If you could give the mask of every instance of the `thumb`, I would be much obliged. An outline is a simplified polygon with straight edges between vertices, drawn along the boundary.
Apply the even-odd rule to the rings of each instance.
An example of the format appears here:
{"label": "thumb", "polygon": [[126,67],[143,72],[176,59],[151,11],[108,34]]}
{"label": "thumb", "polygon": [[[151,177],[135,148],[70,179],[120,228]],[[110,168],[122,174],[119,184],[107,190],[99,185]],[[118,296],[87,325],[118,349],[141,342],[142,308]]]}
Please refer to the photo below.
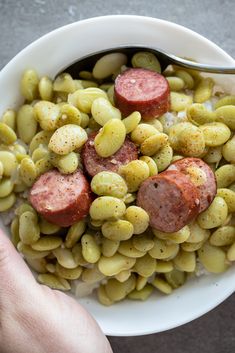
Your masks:
{"label": "thumb", "polygon": [[19,293],[22,291],[22,287],[25,288],[25,284],[29,284],[30,281],[36,283],[33,276],[31,272],[20,255],[4,232],[0,229],[0,299],[7,296],[15,293]]}

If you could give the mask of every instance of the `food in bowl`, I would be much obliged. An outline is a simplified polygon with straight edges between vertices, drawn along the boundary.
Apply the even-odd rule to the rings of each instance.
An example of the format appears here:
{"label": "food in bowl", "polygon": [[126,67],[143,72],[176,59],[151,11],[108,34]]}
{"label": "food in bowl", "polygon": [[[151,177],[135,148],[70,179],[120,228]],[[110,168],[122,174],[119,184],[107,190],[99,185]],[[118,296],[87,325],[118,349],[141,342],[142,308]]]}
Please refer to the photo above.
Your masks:
{"label": "food in bowl", "polygon": [[132,68],[126,67],[126,58],[117,53],[116,58],[118,65],[109,65],[109,59],[106,55],[97,62],[92,72],[84,71],[79,73],[80,79],[76,80],[66,73],[59,75],[54,81],[45,76],[39,79],[35,70],[27,70],[22,77],[21,90],[26,102],[17,111],[9,110],[3,114],[0,130],[1,145],[0,156],[2,180],[0,186],[0,211],[9,216],[12,209],[15,215],[11,223],[12,241],[38,275],[39,282],[60,290],[72,290],[79,294],[79,288],[85,283],[90,290],[97,288],[98,298],[103,305],[110,305],[125,298],[146,300],[155,288],[163,293],[168,294],[185,283],[188,277],[201,272],[201,265],[207,272],[222,273],[235,261],[235,229],[233,221],[233,213],[235,209],[235,193],[234,140],[235,98],[217,87],[211,78],[202,76],[194,71],[169,66],[162,74],[156,57],[147,52],[139,52],[132,57]]}

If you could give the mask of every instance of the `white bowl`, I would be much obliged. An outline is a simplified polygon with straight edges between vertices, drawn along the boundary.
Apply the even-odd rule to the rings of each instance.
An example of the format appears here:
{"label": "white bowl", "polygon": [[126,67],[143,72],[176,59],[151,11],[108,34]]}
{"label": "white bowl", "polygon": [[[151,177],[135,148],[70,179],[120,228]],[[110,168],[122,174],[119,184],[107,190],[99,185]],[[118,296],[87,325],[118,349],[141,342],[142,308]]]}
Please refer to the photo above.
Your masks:
{"label": "white bowl", "polygon": [[[16,106],[21,102],[19,91],[19,81],[23,70],[27,68],[35,68],[40,75],[48,75],[53,77],[55,74],[78,58],[90,53],[106,48],[132,44],[155,46],[180,56],[190,57],[205,63],[228,65],[234,65],[234,60],[216,45],[198,34],[184,27],[165,21],[146,17],[118,15],[94,18],[74,23],[58,29],[44,36],[30,45],[13,58],[10,62],[0,73],[0,89],[1,93],[0,106],[0,114],[8,108]],[[192,280],[169,296],[153,295],[145,302],[124,301],[109,307],[103,307],[94,297],[84,298],[79,300],[95,318],[107,335],[124,336],[142,335],[167,330],[186,323],[208,312],[228,297],[235,289],[235,269],[233,265],[226,273],[219,275],[208,275]],[[224,77],[220,76],[220,82],[230,89],[235,82],[235,77],[227,76],[225,82]]]}

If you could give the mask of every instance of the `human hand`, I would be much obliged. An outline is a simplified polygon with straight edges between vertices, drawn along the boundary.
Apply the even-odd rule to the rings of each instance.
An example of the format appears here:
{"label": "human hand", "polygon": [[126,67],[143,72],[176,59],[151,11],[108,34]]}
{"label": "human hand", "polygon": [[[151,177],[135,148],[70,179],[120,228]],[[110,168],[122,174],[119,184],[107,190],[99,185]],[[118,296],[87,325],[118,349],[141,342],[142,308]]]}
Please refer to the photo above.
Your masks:
{"label": "human hand", "polygon": [[35,280],[32,274],[5,234],[0,230],[0,353],[7,353],[95,353],[113,353],[109,343],[97,324],[85,309],[74,300],[63,293],[38,284]]}

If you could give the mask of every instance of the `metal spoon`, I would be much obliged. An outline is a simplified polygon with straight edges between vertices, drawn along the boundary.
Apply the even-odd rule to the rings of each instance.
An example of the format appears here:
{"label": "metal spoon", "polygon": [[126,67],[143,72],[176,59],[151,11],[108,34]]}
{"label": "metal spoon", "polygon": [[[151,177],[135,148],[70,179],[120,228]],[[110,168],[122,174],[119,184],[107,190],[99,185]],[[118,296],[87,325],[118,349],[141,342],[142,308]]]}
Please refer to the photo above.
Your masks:
{"label": "metal spoon", "polygon": [[86,70],[92,70],[97,60],[103,56],[115,52],[119,52],[126,54],[130,63],[131,58],[136,52],[143,51],[147,51],[155,54],[159,61],[163,72],[168,65],[175,64],[181,67],[192,69],[203,72],[211,73],[228,74],[235,74],[235,66],[228,67],[205,64],[199,63],[184,59],[168,53],[160,49],[151,48],[137,45],[131,46],[124,46],[102,50],[88,55],[81,58],[79,60],[65,68],[62,72],[67,72],[71,74],[75,78],[77,78],[79,71]]}

